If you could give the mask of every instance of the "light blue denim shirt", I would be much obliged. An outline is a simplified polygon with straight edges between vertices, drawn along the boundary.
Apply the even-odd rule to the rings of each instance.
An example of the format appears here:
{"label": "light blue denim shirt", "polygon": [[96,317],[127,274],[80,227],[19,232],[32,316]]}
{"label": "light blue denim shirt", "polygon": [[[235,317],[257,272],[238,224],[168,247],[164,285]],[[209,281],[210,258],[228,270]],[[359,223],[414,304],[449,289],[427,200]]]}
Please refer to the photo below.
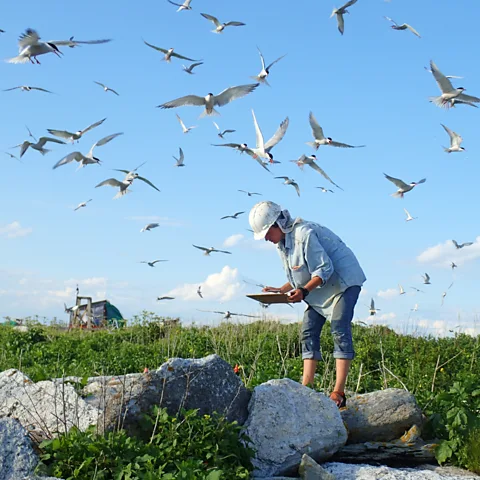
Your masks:
{"label": "light blue denim shirt", "polygon": [[304,301],[326,318],[329,319],[336,302],[341,294],[350,286],[362,286],[366,279],[365,275],[357,259],[353,253],[339,237],[327,228],[317,223],[301,220],[297,220],[291,232],[285,234],[285,239],[277,244],[277,249],[282,261],[289,283],[296,288],[304,286],[314,276],[320,277],[323,281],[321,286],[317,287],[310,292]]}

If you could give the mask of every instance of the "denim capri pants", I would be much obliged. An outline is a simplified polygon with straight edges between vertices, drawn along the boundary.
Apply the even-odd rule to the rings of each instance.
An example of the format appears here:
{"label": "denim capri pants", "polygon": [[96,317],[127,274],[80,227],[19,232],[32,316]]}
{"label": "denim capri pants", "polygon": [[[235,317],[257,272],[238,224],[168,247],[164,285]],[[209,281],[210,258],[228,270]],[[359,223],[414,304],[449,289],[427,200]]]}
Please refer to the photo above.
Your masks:
{"label": "denim capri pants", "polygon": [[[361,288],[360,286],[351,286],[342,293],[333,310],[331,318],[331,331],[334,343],[334,348],[333,357],[343,359],[353,360],[355,355],[352,338],[351,327],[355,305],[358,299]],[[302,346],[302,358],[307,359],[322,360],[320,348],[320,337],[322,329],[326,321],[325,317],[319,313],[310,306],[308,306],[303,317],[301,342]]]}

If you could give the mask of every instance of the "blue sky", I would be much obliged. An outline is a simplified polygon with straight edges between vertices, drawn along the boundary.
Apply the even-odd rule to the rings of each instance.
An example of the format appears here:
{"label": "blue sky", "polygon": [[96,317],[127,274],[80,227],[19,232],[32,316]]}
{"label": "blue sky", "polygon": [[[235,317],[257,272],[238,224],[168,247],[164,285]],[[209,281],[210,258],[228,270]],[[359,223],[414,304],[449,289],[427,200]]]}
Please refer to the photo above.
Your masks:
{"label": "blue sky", "polygon": [[[281,204],[295,216],[322,223],[337,233],[355,251],[368,278],[356,310],[356,320],[388,324],[402,332],[447,334],[452,330],[479,334],[478,272],[480,253],[480,237],[476,195],[479,173],[478,109],[465,106],[445,111],[428,102],[428,97],[440,94],[434,79],[424,68],[432,58],[444,74],[465,77],[452,82],[472,95],[480,96],[480,67],[472,60],[480,8],[472,2],[458,1],[458,11],[469,10],[460,23],[452,20],[439,1],[359,0],[345,17],[345,36],[338,33],[335,19],[329,17],[335,2],[313,2],[306,8],[293,8],[290,2],[220,2],[192,0],[193,11],[179,12],[166,1],[144,1],[140,8],[130,2],[95,2],[88,0],[45,9],[43,4],[32,3],[26,12],[5,3],[0,9],[0,57],[6,59],[17,55],[17,36],[28,27],[37,29],[43,40],[113,38],[112,43],[74,48],[62,47],[62,59],[50,54],[39,57],[41,65],[1,63],[0,90],[20,85],[43,87],[56,93],[0,91],[2,105],[0,150],[19,154],[11,147],[28,139],[26,124],[35,136],[48,135],[47,128],[77,131],[107,116],[103,125],[87,133],[78,144],[46,146],[53,150],[44,156],[30,148],[20,163],[0,153],[3,175],[0,218],[0,317],[40,316],[66,318],[62,302],[73,305],[76,283],[82,294],[112,301],[128,319],[144,309],[163,315],[180,316],[185,322],[214,323],[222,318],[196,309],[260,314],[258,305],[244,296],[257,289],[244,283],[245,279],[276,286],[286,281],[275,249],[263,242],[254,242],[248,230],[248,212],[256,201],[267,198]],[[155,106],[186,94],[218,93],[229,86],[247,84],[261,69],[257,45],[268,62],[287,54],[271,71],[270,84],[220,109],[220,117],[199,119],[200,107],[160,110]],[[226,141],[255,143],[251,108],[268,139],[287,115],[290,119],[289,131],[274,151],[278,163],[269,175],[251,157],[210,145],[221,142],[211,121],[236,130]],[[368,147],[348,150],[322,146],[317,153],[320,166],[345,190],[324,194],[315,186],[329,186],[317,172],[307,168],[303,172],[288,161],[314,152],[304,143],[313,140],[307,117],[312,110],[327,135],[339,141]],[[138,173],[150,179],[162,192],[136,181],[130,195],[115,201],[113,187],[93,188],[104,179],[122,176],[112,168],[132,169],[144,162]],[[52,171],[55,162],[76,149],[86,153],[98,139],[118,131],[124,134],[96,151],[103,165],[91,165],[77,172],[73,163]],[[163,63],[161,54],[144,45],[142,40],[206,62],[190,76],[182,71],[182,59]],[[397,188],[383,177],[383,172],[408,182],[428,178],[401,201],[390,196]],[[449,140],[440,123],[463,135],[466,153],[448,155],[441,149]],[[222,36],[211,33],[213,25],[199,15],[202,11],[217,16],[221,21],[238,20],[248,25],[228,28]],[[271,306],[267,315],[289,321],[301,319],[303,307]],[[407,31],[393,31],[383,15],[413,25],[423,37],[419,39]],[[230,250],[233,254],[204,256],[191,244]],[[299,182],[301,197],[272,176],[287,175]],[[197,128],[184,136],[174,113]],[[185,153],[185,168],[173,167],[180,146]],[[380,313],[369,319],[367,305],[373,296]],[[120,93],[120,97],[104,92],[93,81],[103,82]],[[170,260],[153,268],[138,262],[160,258]],[[451,240],[476,243],[456,252]],[[157,221],[161,227],[140,234],[144,224]],[[238,220],[220,220],[220,216],[246,211]],[[237,189],[261,192],[263,197],[247,197]],[[156,297],[169,294],[176,298],[169,302],[156,302]],[[418,219],[405,223],[404,207]],[[87,207],[74,212],[75,205],[92,198]],[[422,285],[422,273],[429,273],[432,285]],[[400,296],[395,290],[400,282],[408,293]],[[203,285],[204,300],[195,295],[198,285]],[[459,266],[453,273],[450,266],[452,260]],[[416,294],[411,286],[425,290]]]}

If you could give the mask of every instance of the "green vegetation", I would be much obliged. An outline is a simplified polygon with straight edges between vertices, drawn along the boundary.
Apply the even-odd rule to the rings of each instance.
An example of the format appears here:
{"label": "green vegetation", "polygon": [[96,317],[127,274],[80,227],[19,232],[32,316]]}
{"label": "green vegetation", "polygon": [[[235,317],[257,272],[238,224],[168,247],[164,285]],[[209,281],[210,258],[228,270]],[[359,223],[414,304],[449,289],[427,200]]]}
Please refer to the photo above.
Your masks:
{"label": "green vegetation", "polygon": [[[216,353],[232,365],[238,365],[239,374],[249,389],[270,379],[288,377],[298,381],[301,375],[302,364],[299,340],[300,325],[264,321],[244,325],[224,323],[216,327],[170,325],[152,313],[143,312],[142,316],[135,318],[132,325],[125,329],[89,332],[80,330],[67,332],[54,326],[31,326],[28,332],[18,332],[9,327],[0,327],[0,371],[17,367],[35,381],[73,375],[81,377],[142,372],[144,368],[155,369],[171,357],[197,358]],[[363,393],[386,388],[405,388],[413,394],[429,420],[424,434],[439,440],[437,460],[480,471],[480,383],[480,338],[457,333],[449,338],[418,337],[398,334],[384,326],[367,327],[355,325],[353,330],[356,353],[346,390]],[[127,440],[121,431],[101,439],[89,433],[72,432],[69,436],[45,448],[51,456],[54,444],[57,452],[63,451],[62,441],[69,445],[86,442],[97,448],[104,444],[114,449],[121,458],[131,458],[121,449],[128,449],[135,458],[148,455],[153,444],[140,439]],[[180,460],[164,453],[166,467],[156,463],[151,468],[164,468],[162,474],[172,474],[174,465],[197,472],[176,477],[163,477],[157,472],[156,477],[136,473],[129,476],[108,476],[95,478],[163,478],[214,479],[217,471],[232,468],[249,468],[243,460],[228,466],[212,463],[200,472],[199,460],[204,461],[199,449]],[[332,339],[327,324],[321,339],[325,362],[319,365],[315,388],[328,393],[334,386],[334,368]],[[129,460],[132,469],[141,464],[144,473],[148,462]],[[197,425],[207,420],[187,417]],[[87,449],[79,447],[78,462]],[[86,457],[71,470],[79,469]],[[79,475],[67,478],[93,478]],[[191,461],[196,465],[184,466]]]}

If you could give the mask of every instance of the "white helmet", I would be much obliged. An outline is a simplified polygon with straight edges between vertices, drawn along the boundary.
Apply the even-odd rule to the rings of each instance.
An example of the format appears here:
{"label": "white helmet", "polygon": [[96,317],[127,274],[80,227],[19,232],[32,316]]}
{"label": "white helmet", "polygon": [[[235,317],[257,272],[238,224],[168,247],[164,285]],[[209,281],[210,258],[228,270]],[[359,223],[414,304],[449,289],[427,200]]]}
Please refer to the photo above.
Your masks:
{"label": "white helmet", "polygon": [[249,216],[249,222],[254,234],[254,239],[259,240],[264,239],[269,229],[276,221],[282,211],[281,207],[276,203],[269,201],[263,201],[256,204],[251,210]]}

